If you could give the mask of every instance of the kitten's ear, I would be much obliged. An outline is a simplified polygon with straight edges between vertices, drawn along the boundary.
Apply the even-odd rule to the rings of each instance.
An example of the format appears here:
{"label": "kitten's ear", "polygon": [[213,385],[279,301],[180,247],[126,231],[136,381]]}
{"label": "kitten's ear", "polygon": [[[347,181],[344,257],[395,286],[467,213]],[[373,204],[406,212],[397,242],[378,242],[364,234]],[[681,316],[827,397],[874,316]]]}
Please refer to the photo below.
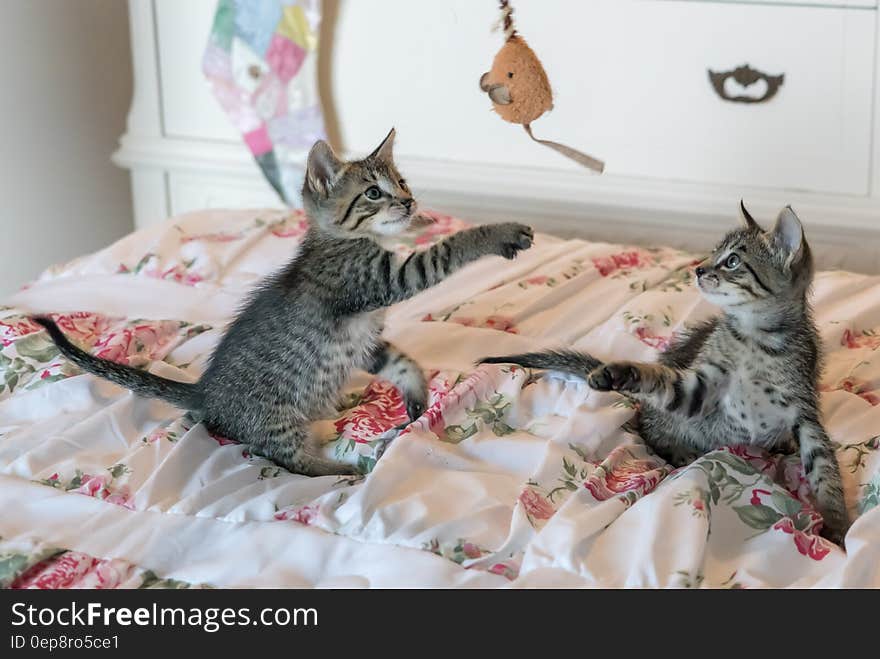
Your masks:
{"label": "kitten's ear", "polygon": [[306,171],[306,181],[311,190],[324,196],[331,189],[341,171],[344,164],[335,154],[333,150],[327,142],[319,139],[313,146],[308,155]]}
{"label": "kitten's ear", "polygon": [[754,219],[746,208],[742,199],[740,203],[741,219],[741,223],[745,229],[756,229],[760,230],[761,228]]}
{"label": "kitten's ear", "polygon": [[769,236],[772,245],[784,255],[786,267],[798,260],[803,252],[804,238],[803,228],[801,222],[790,206],[786,206],[779,214],[775,225]]}
{"label": "kitten's ear", "polygon": [[374,158],[388,162],[393,162],[393,147],[396,134],[396,131],[393,127],[379,146],[370,154],[369,158]]}

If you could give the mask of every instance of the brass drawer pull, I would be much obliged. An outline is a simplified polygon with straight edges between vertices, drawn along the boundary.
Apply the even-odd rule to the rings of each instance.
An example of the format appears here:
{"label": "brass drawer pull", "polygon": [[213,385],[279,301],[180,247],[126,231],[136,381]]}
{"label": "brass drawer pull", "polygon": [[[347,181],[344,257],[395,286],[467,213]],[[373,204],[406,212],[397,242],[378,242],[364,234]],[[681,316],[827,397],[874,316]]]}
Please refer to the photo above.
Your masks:
{"label": "brass drawer pull", "polygon": [[[766,102],[773,98],[784,81],[784,74],[771,76],[756,70],[747,65],[743,65],[733,70],[724,72],[715,72],[708,70],[710,80],[716,92],[723,100],[740,103],[759,103]],[[763,79],[767,85],[766,93],[760,97],[744,96],[746,95],[732,96],[728,95],[725,89],[725,83],[728,78],[732,78],[742,86],[747,88]]]}

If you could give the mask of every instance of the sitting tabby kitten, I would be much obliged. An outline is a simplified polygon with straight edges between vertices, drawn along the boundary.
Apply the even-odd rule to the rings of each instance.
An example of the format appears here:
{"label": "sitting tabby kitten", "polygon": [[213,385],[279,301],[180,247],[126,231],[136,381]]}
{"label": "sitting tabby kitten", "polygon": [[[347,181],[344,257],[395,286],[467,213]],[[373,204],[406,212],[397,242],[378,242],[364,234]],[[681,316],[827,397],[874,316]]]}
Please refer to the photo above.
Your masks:
{"label": "sitting tabby kitten", "polygon": [[202,378],[196,384],[181,383],[92,356],[71,344],[50,319],[37,319],[49,332],[63,354],[85,370],[146,396],[157,397],[190,411],[211,430],[239,440],[292,471],[310,475],[355,473],[353,466],[323,457],[317,441],[310,435],[309,423],[329,413],[351,371],[359,367],[393,382],[401,391],[411,420],[421,415],[427,405],[427,386],[421,369],[411,358],[380,338],[385,308],[434,285],[464,265],[488,254],[510,258],[531,246],[533,234],[529,227],[512,223],[476,227],[450,236],[427,250],[402,258],[378,245],[377,238],[406,230],[417,217],[417,203],[392,160],[393,129],[380,146],[364,160],[343,163],[323,140],[316,143],[309,154],[302,198],[310,226],[297,257],[259,285],[218,345]]}
{"label": "sitting tabby kitten", "polygon": [[753,444],[769,449],[785,447],[792,439],[799,443],[805,471],[824,519],[824,535],[838,543],[844,538],[848,523],[839,468],[832,445],[820,421],[817,387],[820,368],[819,340],[807,297],[813,274],[812,258],[800,221],[789,206],[780,213],[773,231],[764,232],[742,205],[744,228],[728,233],[709,258],[696,269],[697,286],[706,299],[722,308],[723,314],[685,331],[655,363],[602,362],[588,355],[571,351],[535,353],[483,359],[483,363],[510,363],[565,372],[585,377],[592,389],[618,391],[642,403],[637,422],[638,434],[659,454],[678,466],[698,454],[729,444]]}

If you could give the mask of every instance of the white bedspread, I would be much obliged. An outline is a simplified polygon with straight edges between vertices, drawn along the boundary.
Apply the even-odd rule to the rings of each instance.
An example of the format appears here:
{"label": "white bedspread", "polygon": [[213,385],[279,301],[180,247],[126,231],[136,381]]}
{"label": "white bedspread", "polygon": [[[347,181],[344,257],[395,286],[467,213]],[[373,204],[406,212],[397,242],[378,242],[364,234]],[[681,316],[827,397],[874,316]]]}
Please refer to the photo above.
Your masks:
{"label": "white bedspread", "polygon": [[[288,473],[226,438],[211,436],[202,426],[184,427],[180,411],[76,371],[24,316],[28,312],[52,312],[69,335],[97,354],[177,379],[194,379],[249,286],[293,255],[304,227],[300,215],[255,211],[194,213],[139,232],[96,254],[51,269],[0,309],[0,554],[0,583],[17,587],[158,585],[380,587],[640,586],[644,587],[880,586],[880,278],[841,272],[820,273],[814,288],[815,309],[827,353],[822,399],[826,425],[837,446],[854,523],[843,550],[823,540],[798,458],[738,447],[711,453],[676,473],[621,427],[634,412],[620,396],[593,392],[577,379],[535,374],[514,367],[472,366],[478,356],[569,345],[605,358],[653,359],[681,324],[714,313],[687,282],[694,255],[666,249],[649,250],[538,235],[535,246],[512,262],[488,257],[389,312],[386,336],[417,359],[431,378],[431,407],[375,461],[376,438],[406,419],[400,397],[391,386],[360,372],[351,383],[348,409],[316,426],[331,450],[373,468],[367,479],[309,478]],[[432,234],[400,247],[403,251],[462,226],[441,215]]]}

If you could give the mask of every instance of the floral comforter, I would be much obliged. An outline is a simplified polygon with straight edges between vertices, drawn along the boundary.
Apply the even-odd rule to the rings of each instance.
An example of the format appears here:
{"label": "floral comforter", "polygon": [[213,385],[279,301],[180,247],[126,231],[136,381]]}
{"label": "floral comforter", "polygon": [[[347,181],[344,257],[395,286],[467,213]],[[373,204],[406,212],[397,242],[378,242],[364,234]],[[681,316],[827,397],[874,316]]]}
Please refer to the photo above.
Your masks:
{"label": "floral comforter", "polygon": [[[880,334],[880,278],[841,272],[819,273],[813,295],[827,355],[822,401],[827,427],[837,446],[854,524],[842,549],[823,540],[799,458],[738,447],[714,452],[675,471],[623,429],[634,410],[616,394],[593,392],[577,379],[500,366],[472,366],[478,356],[566,345],[609,358],[653,359],[683,323],[713,313],[688,283],[695,256],[668,249],[646,249],[537,236],[536,245],[513,262],[489,257],[389,312],[386,336],[420,361],[430,378],[431,404],[424,416],[401,431],[393,430],[407,418],[399,395],[389,384],[359,372],[337,417],[315,425],[331,452],[356,461],[371,473],[364,479],[294,476],[232,441],[186,425],[179,410],[159,401],[144,399],[81,372],[64,360],[26,313],[51,313],[68,334],[97,355],[177,379],[197,379],[214,344],[251,284],[293,255],[306,225],[297,213],[209,211],[183,216],[130,236],[102,251],[50,269],[0,309],[0,585],[8,587],[410,587],[654,586],[679,587],[880,586]],[[440,214],[428,232],[396,247],[402,252],[421,248],[464,224]],[[377,461],[381,440],[400,432]]]}

